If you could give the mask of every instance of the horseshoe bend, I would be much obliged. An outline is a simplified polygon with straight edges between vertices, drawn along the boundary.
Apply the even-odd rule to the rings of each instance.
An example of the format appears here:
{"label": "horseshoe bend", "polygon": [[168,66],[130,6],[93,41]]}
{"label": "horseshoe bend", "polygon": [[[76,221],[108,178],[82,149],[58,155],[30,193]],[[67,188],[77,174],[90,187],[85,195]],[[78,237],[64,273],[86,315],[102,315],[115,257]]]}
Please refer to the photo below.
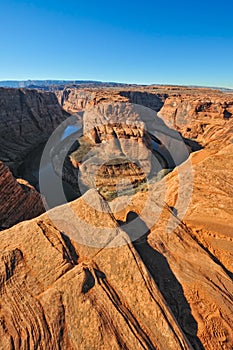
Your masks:
{"label": "horseshoe bend", "polygon": [[184,349],[231,350],[233,346],[233,266],[233,92],[220,89],[162,85],[138,85],[85,83],[60,85],[56,82],[44,85],[39,83],[28,88],[0,87],[0,349],[8,350],[53,349],[77,350],[104,349],[144,349],[175,350]]}

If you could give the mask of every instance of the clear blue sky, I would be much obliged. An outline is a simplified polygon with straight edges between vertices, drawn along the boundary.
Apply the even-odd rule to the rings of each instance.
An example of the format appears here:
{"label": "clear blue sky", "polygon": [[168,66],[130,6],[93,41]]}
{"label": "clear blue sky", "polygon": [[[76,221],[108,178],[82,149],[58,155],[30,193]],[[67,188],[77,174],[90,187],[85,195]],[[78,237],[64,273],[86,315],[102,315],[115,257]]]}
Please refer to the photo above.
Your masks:
{"label": "clear blue sky", "polygon": [[55,79],[81,79],[138,83],[163,83],[233,87],[233,2],[224,0],[216,2],[203,0],[187,1],[171,1],[167,0],[151,1],[145,1],[119,0],[115,1],[73,0],[66,1],[54,0],[2,0],[0,10],[0,27],[1,31],[0,50],[0,80]]}

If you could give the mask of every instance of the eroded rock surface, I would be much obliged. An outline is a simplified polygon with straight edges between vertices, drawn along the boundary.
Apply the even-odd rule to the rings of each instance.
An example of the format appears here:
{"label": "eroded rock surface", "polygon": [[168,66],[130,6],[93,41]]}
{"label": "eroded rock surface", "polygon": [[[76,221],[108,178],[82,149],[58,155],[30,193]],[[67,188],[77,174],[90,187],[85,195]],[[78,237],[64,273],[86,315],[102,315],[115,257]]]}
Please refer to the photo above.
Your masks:
{"label": "eroded rock surface", "polygon": [[[145,191],[118,197],[108,204],[94,189],[87,191],[84,196],[71,203],[54,209],[35,219],[21,223],[0,233],[0,349],[78,349],[145,349],[174,350],[182,349],[233,350],[232,318],[233,312],[233,271],[232,267],[233,249],[233,179],[232,174],[233,160],[231,96],[211,91],[208,102],[206,89],[186,92],[183,100],[179,95],[181,91],[172,86],[167,89],[169,96],[160,112],[163,119],[150,118],[145,117],[137,126],[128,128],[125,114],[109,123],[108,113],[114,116],[112,102],[103,106],[97,103],[97,113],[91,113],[93,107],[88,109],[86,124],[90,123],[86,138],[82,140],[85,153],[92,152],[92,148],[105,147],[105,141],[111,141],[112,149],[104,152],[118,157],[129,152],[124,142],[135,142],[137,148],[140,143],[149,152],[145,130],[149,127],[166,146],[168,150],[176,150],[175,157],[179,155],[177,134],[166,125],[171,125],[185,137],[191,138],[203,145],[204,149],[192,154],[190,158],[157,183],[147,183]],[[21,210],[8,195],[9,191],[25,198],[8,173],[0,179],[7,179],[4,194],[9,211],[16,214]],[[124,171],[111,163],[109,178]],[[74,160],[73,168],[85,165],[85,158]],[[100,173],[98,179],[103,180],[106,167],[99,167]],[[34,203],[34,193],[32,199],[24,198],[23,203]],[[92,158],[97,158],[99,153],[92,153]],[[6,170],[2,164],[3,174]]]}
{"label": "eroded rock surface", "polygon": [[40,144],[45,143],[54,130],[68,115],[60,106],[55,95],[52,93],[33,90],[0,88],[0,160],[1,160],[13,169],[24,160],[25,156]]}
{"label": "eroded rock surface", "polygon": [[212,148],[217,147],[221,147],[231,142],[233,133],[233,96],[224,94],[200,94],[197,96],[184,95],[176,96],[172,96],[168,97],[159,113],[160,117],[167,123],[167,125],[181,132],[182,136],[198,141],[204,146],[211,145]]}
{"label": "eroded rock surface", "polygon": [[[104,249],[87,247],[77,241],[73,245],[66,235],[72,232],[72,223],[68,218],[60,215],[67,210],[63,207],[55,209],[57,218],[62,221],[56,226],[46,214],[29,222],[21,223],[1,234],[0,246],[1,254],[1,278],[0,341],[2,349],[30,349],[36,347],[43,349],[123,349],[189,349],[190,345],[152,278],[125,233],[121,231],[105,203],[98,196],[97,192],[92,191],[86,196],[98,206],[93,210],[83,197],[70,205],[79,222],[86,220],[75,232],[80,235],[84,225],[92,224],[94,236],[96,230],[108,227],[112,229],[111,243],[114,247],[114,240],[125,245],[109,249],[108,242]],[[103,207],[107,210],[103,213],[99,212]],[[27,263],[33,260],[33,264]]]}
{"label": "eroded rock surface", "polygon": [[[188,158],[189,154],[189,150],[186,146],[181,136],[175,131],[168,128],[162,120],[157,115],[155,111],[140,105],[120,102],[122,103],[102,103],[85,111],[83,118],[83,132],[84,136],[79,140],[79,147],[69,155],[73,166],[79,169],[76,175],[80,185],[83,186],[82,193],[89,188],[97,188],[104,198],[110,198],[118,192],[131,191],[138,187],[142,188],[148,179],[155,178],[161,170],[171,168]],[[158,141],[153,143],[152,136]]]}
{"label": "eroded rock surface", "polygon": [[212,141],[222,140],[225,144],[229,143],[231,137],[229,136],[232,131],[233,99],[233,95],[216,90],[204,88],[195,88],[168,86],[147,86],[139,87],[107,89],[90,88],[82,89],[68,88],[63,91],[56,92],[60,102],[65,109],[72,112],[83,111],[103,103],[107,103],[112,104],[117,102],[138,104],[149,108],[157,112],[167,125],[181,133],[184,138],[195,140],[203,146],[212,143],[214,148],[217,143]]}
{"label": "eroded rock surface", "polygon": [[[231,349],[233,344],[231,325],[233,285],[228,269],[197,240],[196,224],[184,219],[179,221],[179,215],[170,209],[175,192],[172,187],[168,202],[163,208],[159,221],[152,227],[150,221],[156,211],[160,212],[159,183],[153,197],[149,198],[151,211],[148,223],[141,213],[146,194],[136,194],[126,209],[120,211],[116,210],[117,200],[112,201],[112,211],[95,190],[91,190],[79,199],[67,205],[59,207],[31,221],[19,224],[1,233],[0,248],[2,256],[1,283],[1,345],[3,349],[31,349],[37,344],[38,348],[95,349],[176,349]],[[140,225],[133,225],[134,232],[146,229],[144,236],[131,244],[130,239],[132,232],[124,223],[128,212],[140,213]],[[167,222],[172,215],[178,226],[167,234],[166,229]],[[116,223],[114,216],[121,221],[121,229]],[[169,182],[175,182],[171,173]],[[194,170],[198,171],[198,163]]]}
{"label": "eroded rock surface", "polygon": [[[129,198],[117,198],[111,204],[112,211],[117,219],[124,223],[129,212],[133,212],[140,216],[146,226],[150,229],[140,244],[134,243],[135,247],[157,283],[165,299],[169,304],[182,329],[194,346],[198,348],[197,338],[192,338],[195,332],[205,349],[231,349],[233,345],[232,316],[233,271],[232,266],[233,250],[233,219],[232,173],[233,159],[233,144],[223,148],[220,152],[203,150],[191,155],[190,162],[186,162],[171,173],[164,180],[151,187],[147,193],[141,193]],[[190,167],[192,167],[193,179],[190,186],[188,179],[190,175]]]}
{"label": "eroded rock surface", "polygon": [[152,109],[156,111],[160,110],[167,96],[166,91],[159,92],[151,90],[147,91],[147,89],[143,88],[137,88],[129,90],[128,88],[122,89],[117,88],[111,89],[103,89],[92,88],[94,89],[87,88],[83,89],[71,88],[67,88],[62,91],[57,91],[56,93],[59,101],[64,109],[71,113],[75,113],[92,107],[104,102],[108,103],[125,102],[143,105]]}
{"label": "eroded rock surface", "polygon": [[43,203],[40,195],[30,184],[25,181],[21,179],[15,179],[7,166],[0,162],[0,228],[3,229],[8,228],[21,221],[30,219],[39,215],[43,213],[44,209]]}

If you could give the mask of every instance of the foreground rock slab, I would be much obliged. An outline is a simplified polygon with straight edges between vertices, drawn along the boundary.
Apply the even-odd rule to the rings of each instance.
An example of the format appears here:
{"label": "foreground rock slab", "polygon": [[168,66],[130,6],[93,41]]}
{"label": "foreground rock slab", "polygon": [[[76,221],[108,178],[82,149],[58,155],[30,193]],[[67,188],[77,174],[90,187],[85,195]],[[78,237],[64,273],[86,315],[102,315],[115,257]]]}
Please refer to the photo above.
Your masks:
{"label": "foreground rock slab", "polygon": [[[138,240],[131,244],[130,239],[131,232],[123,225],[119,227],[108,205],[95,190],[90,190],[81,198],[69,204],[54,209],[33,220],[21,223],[1,233],[0,247],[1,255],[1,270],[0,349],[30,349],[36,346],[40,349],[162,349],[231,349],[233,342],[231,329],[233,284],[228,272],[195,240],[193,229],[175,217],[178,226],[168,235],[164,226],[172,212],[168,207],[164,207],[161,216],[161,221]],[[132,204],[137,212],[137,202],[140,198],[137,193]],[[135,230],[139,230],[147,224],[140,218],[141,225],[135,226]],[[87,234],[94,239],[85,245]],[[128,211],[117,214],[123,220]],[[158,202],[153,200],[154,208],[160,210]]]}
{"label": "foreground rock slab", "polygon": [[[117,219],[124,223],[130,212],[141,216],[141,222],[149,228],[143,243],[141,244],[134,243],[135,248],[144,262],[154,279],[182,329],[194,347],[208,349],[232,349],[233,345],[232,318],[233,304],[233,268],[232,264],[233,254],[233,204],[232,187],[233,145],[231,144],[218,152],[211,149],[202,150],[191,155],[190,162],[186,162],[169,174],[163,181],[152,186],[150,190],[152,195],[144,193],[136,194],[130,199],[122,197],[111,202],[112,211]],[[193,175],[192,186],[188,185],[187,180],[190,174],[190,166],[192,166]],[[143,212],[143,208],[148,201],[147,209]],[[192,198],[186,195],[192,191]],[[165,188],[165,195],[161,196]],[[153,216],[158,219],[153,221]]]}
{"label": "foreground rock slab", "polygon": [[[31,221],[22,223],[1,233],[0,247],[1,253],[0,282],[1,301],[0,316],[0,349],[31,349],[36,347],[40,349],[143,349],[191,349],[190,344],[176,321],[153,279],[126,235],[118,226],[110,211],[103,214],[102,221],[100,213],[97,209],[91,212],[92,222],[98,219],[99,225],[109,225],[115,233],[115,239],[123,245],[111,249],[107,246],[103,249],[87,247],[71,240],[52,223],[47,213]],[[107,210],[106,205],[96,192],[91,190],[89,196],[94,202]],[[72,209],[76,214],[85,203],[85,197],[72,203]],[[62,226],[69,232],[70,223],[66,224],[61,215]],[[82,218],[88,220],[88,204]],[[61,214],[64,208],[60,207],[57,215]]]}

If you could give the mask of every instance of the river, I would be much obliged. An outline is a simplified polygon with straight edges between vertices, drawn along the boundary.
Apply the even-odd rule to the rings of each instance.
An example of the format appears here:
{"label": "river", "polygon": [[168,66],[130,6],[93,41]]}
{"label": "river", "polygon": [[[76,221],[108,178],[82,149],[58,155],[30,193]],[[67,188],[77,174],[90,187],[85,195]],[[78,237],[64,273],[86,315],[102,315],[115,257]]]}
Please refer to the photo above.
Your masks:
{"label": "river", "polygon": [[[19,167],[17,172],[17,176],[22,178],[26,180],[36,188],[44,197],[46,201],[48,208],[52,208],[78,198],[78,195],[67,182],[63,181],[60,178],[54,170],[50,156],[44,159],[43,160],[43,166],[41,166],[41,160],[43,152],[45,148],[45,144],[41,144],[29,154],[27,158],[23,164]],[[79,137],[78,133],[81,129],[80,124],[75,125],[67,125],[64,130],[60,134],[57,140],[57,144],[64,143],[65,140],[73,136],[74,140]],[[152,138],[153,153],[157,158],[161,164],[162,168],[167,168],[166,162],[163,156],[161,156],[161,152],[163,152],[163,145],[156,143],[157,140]],[[64,189],[64,194],[58,189],[61,188],[61,181]],[[43,188],[39,185],[43,182]]]}

